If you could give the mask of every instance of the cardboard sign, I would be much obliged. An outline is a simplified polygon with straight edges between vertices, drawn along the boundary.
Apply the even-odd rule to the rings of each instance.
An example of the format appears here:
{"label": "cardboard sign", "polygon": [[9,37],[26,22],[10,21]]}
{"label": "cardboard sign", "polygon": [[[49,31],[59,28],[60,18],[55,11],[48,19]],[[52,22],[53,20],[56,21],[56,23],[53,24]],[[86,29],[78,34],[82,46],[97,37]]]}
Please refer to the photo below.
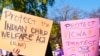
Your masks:
{"label": "cardboard sign", "polygon": [[98,18],[92,18],[90,19],[77,20],[67,21],[62,21],[60,22],[61,28],[62,41],[63,45],[64,53],[65,56],[98,56],[98,48],[99,34],[99,22]]}
{"label": "cardboard sign", "polygon": [[26,56],[45,56],[45,53],[47,45],[49,38],[50,33],[52,25],[53,22],[50,20],[42,18],[27,14],[11,10],[5,9],[3,9],[3,13],[1,19],[0,26],[1,24],[0,31],[0,48],[10,51],[11,51],[15,48],[21,49],[20,50],[20,54],[22,54]]}

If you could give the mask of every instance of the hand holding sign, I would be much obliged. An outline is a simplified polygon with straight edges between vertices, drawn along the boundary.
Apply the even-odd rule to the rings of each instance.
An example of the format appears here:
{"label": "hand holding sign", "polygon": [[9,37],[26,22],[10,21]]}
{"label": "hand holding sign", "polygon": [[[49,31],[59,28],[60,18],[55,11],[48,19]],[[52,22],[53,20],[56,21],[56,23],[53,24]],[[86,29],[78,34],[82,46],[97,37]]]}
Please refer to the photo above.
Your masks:
{"label": "hand holding sign", "polygon": [[14,56],[18,56],[20,51],[19,49],[14,48],[12,52],[12,53]]}
{"label": "hand holding sign", "polygon": [[[3,9],[3,12],[1,17],[1,21],[0,23],[2,23],[1,26],[3,27],[0,27],[0,48],[10,51],[12,51],[13,48],[17,48],[20,49],[20,53],[18,54],[22,54],[26,56],[30,55],[31,56],[45,56],[45,53],[47,45],[49,38],[50,33],[52,25],[53,22],[50,20],[43,18],[38,17],[31,15],[15,11],[6,9]],[[4,45],[1,44],[4,43]]]}

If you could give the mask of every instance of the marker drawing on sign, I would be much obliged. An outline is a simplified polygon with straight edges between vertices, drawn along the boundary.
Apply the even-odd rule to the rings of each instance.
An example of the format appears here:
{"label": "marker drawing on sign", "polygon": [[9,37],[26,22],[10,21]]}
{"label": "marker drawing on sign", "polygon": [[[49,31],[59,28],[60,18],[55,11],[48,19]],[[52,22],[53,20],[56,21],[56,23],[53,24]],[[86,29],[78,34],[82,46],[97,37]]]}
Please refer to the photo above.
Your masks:
{"label": "marker drawing on sign", "polygon": [[64,48],[63,47],[65,55],[66,56],[95,56],[97,53],[98,43],[99,31],[99,27],[98,29],[99,21],[98,23],[99,19],[97,18],[90,18],[88,19],[76,20],[66,21],[62,21],[60,22],[61,28],[62,41]]}

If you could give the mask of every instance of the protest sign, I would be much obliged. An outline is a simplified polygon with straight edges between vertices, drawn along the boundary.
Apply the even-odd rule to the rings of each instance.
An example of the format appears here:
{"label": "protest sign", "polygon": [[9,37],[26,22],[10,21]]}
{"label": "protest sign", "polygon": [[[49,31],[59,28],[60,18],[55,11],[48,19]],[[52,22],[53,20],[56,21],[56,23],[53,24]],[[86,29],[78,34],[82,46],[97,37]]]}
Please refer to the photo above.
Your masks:
{"label": "protest sign", "polygon": [[62,41],[63,45],[64,53],[65,56],[98,56],[98,49],[99,35],[99,22],[98,18],[91,18],[89,19],[76,20],[68,21],[61,21],[60,23],[61,29]]}
{"label": "protest sign", "polygon": [[47,45],[49,38],[50,33],[52,25],[53,22],[50,20],[43,18],[27,14],[20,12],[15,11],[6,9],[3,9],[3,13],[2,13],[0,25],[1,25],[0,30],[0,48],[10,51],[11,51],[15,48],[21,49],[20,50],[20,54],[22,54],[26,56],[45,56],[45,53]]}

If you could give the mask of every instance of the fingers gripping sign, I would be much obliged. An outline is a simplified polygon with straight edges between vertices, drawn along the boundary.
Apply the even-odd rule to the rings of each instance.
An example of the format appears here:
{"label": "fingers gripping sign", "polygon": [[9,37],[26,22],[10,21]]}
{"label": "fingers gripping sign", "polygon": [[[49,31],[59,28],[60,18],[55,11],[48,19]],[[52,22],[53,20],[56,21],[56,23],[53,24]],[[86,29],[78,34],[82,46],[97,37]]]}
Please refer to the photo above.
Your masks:
{"label": "fingers gripping sign", "polygon": [[12,53],[14,56],[18,56],[18,55],[20,51],[19,49],[14,48],[12,52]]}

